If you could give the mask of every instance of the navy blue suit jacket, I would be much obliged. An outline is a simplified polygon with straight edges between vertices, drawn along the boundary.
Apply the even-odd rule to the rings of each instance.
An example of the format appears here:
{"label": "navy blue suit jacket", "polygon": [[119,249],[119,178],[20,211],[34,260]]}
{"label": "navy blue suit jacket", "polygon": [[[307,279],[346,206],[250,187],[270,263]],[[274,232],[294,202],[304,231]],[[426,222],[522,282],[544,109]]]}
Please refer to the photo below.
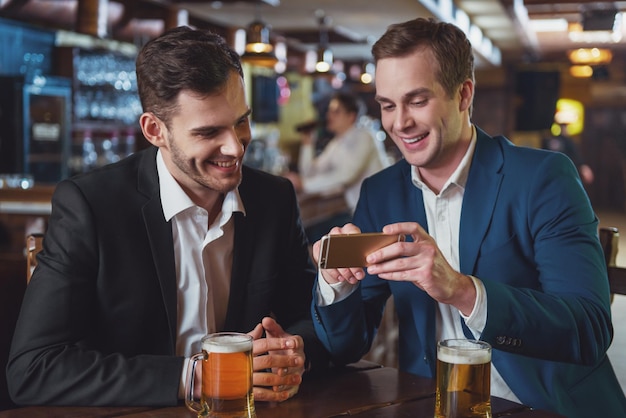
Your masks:
{"label": "navy blue suit jacket", "polygon": [[[481,339],[493,345],[492,361],[508,385],[524,404],[561,413],[570,418],[619,417],[626,416],[626,400],[606,355],[613,336],[606,265],[597,236],[598,222],[572,163],[563,154],[516,146],[503,137],[490,137],[478,129],[477,142],[465,190],[460,223],[460,272],[480,278],[486,288],[488,311],[487,321]],[[434,378],[436,361],[435,301],[412,283],[387,281],[368,275],[347,299],[326,307],[312,306],[317,334],[339,363],[354,361],[369,350],[388,298],[393,295],[399,322],[399,362],[401,370]],[[380,231],[387,224],[405,221],[415,221],[427,230],[427,225],[421,190],[412,184],[410,164],[402,161],[364,181],[353,221],[364,232]]]}

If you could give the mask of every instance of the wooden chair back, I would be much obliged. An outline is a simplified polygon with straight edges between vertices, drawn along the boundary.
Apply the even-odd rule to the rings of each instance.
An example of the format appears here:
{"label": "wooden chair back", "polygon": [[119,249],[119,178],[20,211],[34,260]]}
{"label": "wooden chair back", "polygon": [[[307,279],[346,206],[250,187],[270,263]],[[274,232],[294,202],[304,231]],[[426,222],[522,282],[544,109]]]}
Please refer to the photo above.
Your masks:
{"label": "wooden chair back", "polygon": [[617,294],[626,295],[626,268],[617,266],[616,259],[618,250],[619,236],[619,232],[618,228],[612,227],[601,227],[599,230],[599,236],[607,265],[608,275],[611,294]]}
{"label": "wooden chair back", "polygon": [[36,255],[41,251],[43,242],[43,234],[31,234],[26,237],[26,257],[27,265],[26,278],[26,282],[29,283],[30,279],[35,268],[37,264]]}

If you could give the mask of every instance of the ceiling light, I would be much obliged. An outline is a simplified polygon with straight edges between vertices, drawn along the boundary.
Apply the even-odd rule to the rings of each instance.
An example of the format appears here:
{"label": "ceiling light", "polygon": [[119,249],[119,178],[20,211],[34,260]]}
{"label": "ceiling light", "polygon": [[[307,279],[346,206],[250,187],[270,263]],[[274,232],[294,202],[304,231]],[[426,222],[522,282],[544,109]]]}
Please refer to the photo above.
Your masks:
{"label": "ceiling light", "polygon": [[578,23],[570,23],[568,26],[568,37],[572,42],[583,43],[617,43],[621,41],[622,37],[622,33],[620,29],[620,25],[615,25],[614,30],[583,30],[582,24]]}
{"label": "ceiling light", "polygon": [[315,67],[316,72],[323,72],[321,73],[329,72],[332,66],[333,62],[333,54],[331,49],[327,47],[320,47],[317,52],[317,59]]}
{"label": "ceiling light", "polygon": [[246,44],[244,53],[241,57],[242,61],[258,66],[269,67],[273,67],[278,61],[273,51],[273,47],[270,41],[270,29],[258,16],[254,21],[249,24],[246,33]]}
{"label": "ceiling light", "polygon": [[587,65],[572,65],[569,70],[571,76],[578,78],[588,78],[592,77],[593,73],[593,69],[591,66]]}
{"label": "ceiling light", "polygon": [[572,64],[593,65],[609,64],[612,59],[612,53],[609,49],[597,48],[579,48],[568,52],[569,59]]}
{"label": "ceiling light", "polygon": [[329,46],[328,25],[329,19],[320,11],[318,10],[320,31],[320,40],[317,52],[317,55],[315,67],[315,71],[319,73],[326,73],[331,70],[333,63],[333,53]]}
{"label": "ceiling light", "polygon": [[564,32],[568,31],[568,23],[566,19],[562,18],[555,19],[531,19],[529,22],[529,28],[535,32]]}

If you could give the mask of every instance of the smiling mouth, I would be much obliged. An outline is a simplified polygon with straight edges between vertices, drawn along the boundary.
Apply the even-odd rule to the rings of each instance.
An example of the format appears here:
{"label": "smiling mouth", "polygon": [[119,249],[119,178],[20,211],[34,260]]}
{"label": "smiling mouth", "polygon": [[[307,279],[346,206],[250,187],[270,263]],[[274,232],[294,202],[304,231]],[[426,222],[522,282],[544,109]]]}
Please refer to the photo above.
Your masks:
{"label": "smiling mouth", "polygon": [[230,161],[210,161],[209,164],[216,166],[220,168],[231,168],[235,166],[237,166],[238,162],[237,160],[234,160]]}
{"label": "smiling mouth", "polygon": [[402,138],[402,141],[407,144],[411,144],[416,143],[424,139],[428,134],[429,133],[425,133],[425,134],[417,136],[418,137],[408,138]]}

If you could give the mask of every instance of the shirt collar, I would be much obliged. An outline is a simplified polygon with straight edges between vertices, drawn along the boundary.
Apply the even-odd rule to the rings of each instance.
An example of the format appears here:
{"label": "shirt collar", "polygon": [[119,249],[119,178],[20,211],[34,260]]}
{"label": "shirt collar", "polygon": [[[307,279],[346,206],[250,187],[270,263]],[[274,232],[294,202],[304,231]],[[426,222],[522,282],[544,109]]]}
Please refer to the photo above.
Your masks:
{"label": "shirt collar", "polygon": [[[157,170],[159,178],[159,183],[162,209],[165,219],[169,222],[173,217],[191,207],[195,207],[195,204],[184,191],[173,177],[167,168],[164,161],[160,149],[156,155],[157,163]],[[245,216],[245,209],[237,188],[227,193],[222,204],[222,214],[231,214],[235,212],[242,212]]]}
{"label": "shirt collar", "polygon": [[[472,124],[472,136],[467,150],[460,163],[441,189],[442,193],[451,184],[455,184],[463,189],[466,184],[471,163],[476,144],[476,131],[474,126]],[[411,176],[413,184],[420,189],[427,188],[427,187],[423,182],[419,173],[418,167],[414,166],[411,166]]]}

